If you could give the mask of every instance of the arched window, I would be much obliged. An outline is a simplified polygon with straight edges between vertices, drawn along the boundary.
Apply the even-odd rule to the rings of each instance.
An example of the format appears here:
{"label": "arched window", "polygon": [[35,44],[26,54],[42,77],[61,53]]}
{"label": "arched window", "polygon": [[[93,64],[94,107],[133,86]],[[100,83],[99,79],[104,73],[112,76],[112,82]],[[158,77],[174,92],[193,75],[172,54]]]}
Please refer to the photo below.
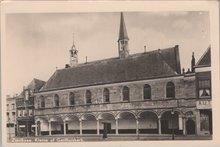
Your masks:
{"label": "arched window", "polygon": [[110,96],[109,89],[105,88],[103,92],[103,96],[104,102],[110,102]]}
{"label": "arched window", "polygon": [[86,104],[91,104],[91,95],[92,97],[91,91],[87,90],[86,91]]}
{"label": "arched window", "polygon": [[41,108],[45,108],[45,99],[42,95],[40,98],[40,106]]}
{"label": "arched window", "polygon": [[124,85],[122,93],[123,95],[123,101],[129,101],[129,89],[126,85],[125,87]]}
{"label": "arched window", "polygon": [[175,86],[172,82],[168,82],[166,86],[166,97],[169,98],[175,98]]}
{"label": "arched window", "polygon": [[145,83],[143,91],[144,97],[144,99],[151,99],[151,89],[150,85],[146,84]]}
{"label": "arched window", "polygon": [[59,107],[59,97],[56,93],[54,96],[54,105],[55,107]]}
{"label": "arched window", "polygon": [[69,97],[69,105],[75,105],[75,96],[73,92],[70,92]]}

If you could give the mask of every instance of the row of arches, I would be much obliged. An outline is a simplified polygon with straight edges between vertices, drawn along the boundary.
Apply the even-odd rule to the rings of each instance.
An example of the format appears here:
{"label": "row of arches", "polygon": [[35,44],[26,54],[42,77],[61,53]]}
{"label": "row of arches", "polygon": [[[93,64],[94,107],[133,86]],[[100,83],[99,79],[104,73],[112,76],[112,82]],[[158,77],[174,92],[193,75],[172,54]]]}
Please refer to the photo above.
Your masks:
{"label": "row of arches", "polygon": [[[70,134],[98,134],[103,133],[104,129],[104,124],[108,124],[108,133],[113,134],[167,134],[171,134],[174,129],[174,134],[184,134],[185,120],[183,120],[182,114],[178,111],[174,111],[170,110],[164,112],[159,115],[155,112],[151,111],[142,111],[136,115],[132,112],[122,112],[115,114],[108,112],[104,112],[98,115],[92,114],[93,113],[84,114],[80,116],[76,115],[68,115],[64,117],[56,116],[52,116],[48,119],[44,119],[38,117],[36,122],[37,126],[37,135],[41,134],[42,135],[65,134],[63,135]],[[196,123],[194,119],[190,119],[191,121],[191,125]],[[193,132],[195,134],[195,126]],[[184,126],[179,126],[183,124]],[[188,129],[186,127],[185,131]],[[188,118],[186,121],[188,122]],[[192,126],[190,129],[192,130]]]}
{"label": "row of arches", "polygon": [[[174,98],[175,96],[175,86],[173,82],[168,82],[166,86],[166,97],[169,98]],[[145,84],[143,88],[143,99],[148,100],[146,99],[151,99],[151,86],[149,84]],[[122,89],[122,101],[130,101],[130,91],[129,87],[125,86]],[[110,101],[110,92],[108,88],[104,88],[103,93],[103,102],[105,103],[109,103]],[[92,92],[90,90],[86,90],[85,95],[85,103],[87,104],[91,104],[92,102]],[[75,105],[75,96],[74,92],[70,92],[69,95],[69,105]],[[59,97],[58,94],[55,94],[54,97],[54,107],[59,107],[60,103]],[[43,108],[45,107],[45,100],[44,96],[41,96],[40,99],[40,107]]]}

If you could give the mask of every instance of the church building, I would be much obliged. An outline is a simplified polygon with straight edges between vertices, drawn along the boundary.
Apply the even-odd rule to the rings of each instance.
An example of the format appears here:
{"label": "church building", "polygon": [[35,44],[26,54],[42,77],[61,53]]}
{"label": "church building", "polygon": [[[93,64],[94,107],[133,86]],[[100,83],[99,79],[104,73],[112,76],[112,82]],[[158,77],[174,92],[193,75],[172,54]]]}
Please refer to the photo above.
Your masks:
{"label": "church building", "polygon": [[[167,134],[192,135],[190,134],[204,135],[212,133],[211,102],[211,61],[209,56],[211,48],[204,55],[196,65],[194,55],[192,57],[191,65],[191,70],[187,71],[181,70],[179,51],[179,45],[168,48],[134,54],[129,54],[129,39],[123,14],[121,13],[118,43],[118,57],[83,63],[78,63],[78,51],[74,43],[70,50],[70,62],[64,69],[57,69],[40,90],[34,93],[35,136],[72,135],[80,136],[87,134],[100,135],[105,132],[112,135],[129,134],[139,135],[142,134],[153,134],[160,135]],[[202,70],[204,68],[209,71]]]}

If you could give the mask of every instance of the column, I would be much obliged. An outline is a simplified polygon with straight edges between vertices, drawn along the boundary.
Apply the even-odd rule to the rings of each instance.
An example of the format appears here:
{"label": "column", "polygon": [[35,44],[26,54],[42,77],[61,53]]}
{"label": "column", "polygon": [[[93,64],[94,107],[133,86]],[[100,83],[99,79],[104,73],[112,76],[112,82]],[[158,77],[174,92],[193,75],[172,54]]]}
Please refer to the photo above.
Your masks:
{"label": "column", "polygon": [[136,133],[138,136],[139,132],[139,121],[140,120],[136,119]]}
{"label": "column", "polygon": [[118,135],[118,118],[116,118],[116,135]]}
{"label": "column", "polygon": [[51,121],[47,122],[49,123],[49,134],[51,137]]}
{"label": "column", "polygon": [[196,110],[196,135],[200,135],[200,110]]}
{"label": "column", "polygon": [[80,135],[82,135],[82,120],[80,119],[79,121],[80,125],[79,123],[80,127]]}
{"label": "column", "polygon": [[63,123],[64,135],[66,135],[66,121],[63,121]]}
{"label": "column", "polygon": [[158,119],[158,134],[161,135],[161,116],[159,116]]}
{"label": "column", "polygon": [[39,135],[40,137],[41,135],[41,121],[39,121],[39,127],[38,125],[39,129],[38,127]]}
{"label": "column", "polygon": [[99,135],[99,129],[100,131],[99,126],[99,119],[97,119],[97,135]]}
{"label": "column", "polygon": [[183,135],[186,135],[186,118],[184,117],[182,118],[183,124]]}
{"label": "column", "polygon": [[35,121],[35,136],[38,136],[38,123],[39,122]]}

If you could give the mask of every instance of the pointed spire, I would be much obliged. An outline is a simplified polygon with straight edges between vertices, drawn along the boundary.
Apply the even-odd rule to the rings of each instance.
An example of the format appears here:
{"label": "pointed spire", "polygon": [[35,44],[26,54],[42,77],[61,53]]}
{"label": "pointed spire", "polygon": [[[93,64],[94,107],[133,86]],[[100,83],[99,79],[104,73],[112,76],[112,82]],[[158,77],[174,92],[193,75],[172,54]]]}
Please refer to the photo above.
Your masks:
{"label": "pointed spire", "polygon": [[119,36],[119,40],[121,40],[125,39],[129,40],[127,33],[127,32],[124,19],[123,12],[121,12],[121,16],[120,25]]}

